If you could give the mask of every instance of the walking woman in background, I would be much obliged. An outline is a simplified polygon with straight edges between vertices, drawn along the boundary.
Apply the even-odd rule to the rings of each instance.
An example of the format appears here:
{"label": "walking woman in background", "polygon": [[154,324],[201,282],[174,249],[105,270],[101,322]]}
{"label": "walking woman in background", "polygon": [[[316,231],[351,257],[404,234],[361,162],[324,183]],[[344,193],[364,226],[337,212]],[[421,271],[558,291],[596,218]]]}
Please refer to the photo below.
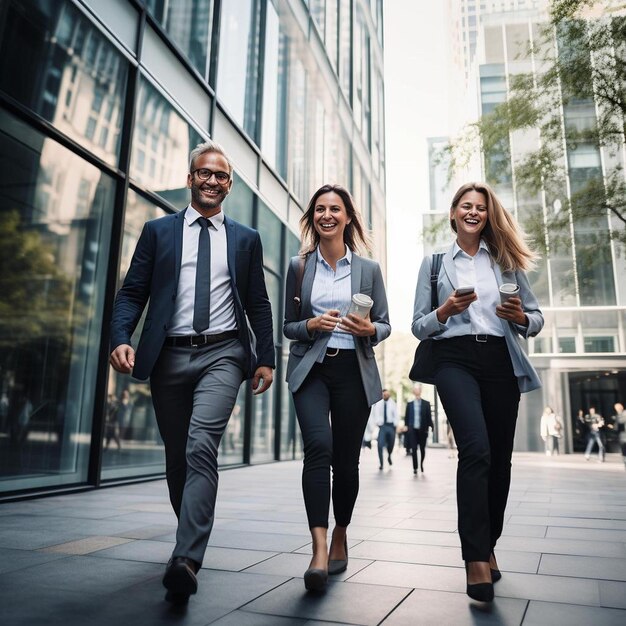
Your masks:
{"label": "walking woman in background", "polygon": [[[313,557],[304,577],[305,588],[318,591],[325,587],[328,575],[345,571],[348,561],[346,530],[350,522],[359,487],[358,463],[362,439],[372,405],[382,398],[382,387],[372,348],[390,335],[387,301],[381,270],[378,263],[355,253],[368,247],[368,239],[349,192],[339,185],[325,185],[315,192],[300,222],[302,247],[300,255],[291,259],[286,284],[284,335],[291,340],[287,376],[304,442],[303,492],[308,521],[312,537]],[[365,294],[374,301],[370,311],[364,318],[348,312],[353,294]],[[329,553],[326,545],[331,492],[330,467],[333,471],[332,497],[335,524]]]}
{"label": "walking woman in background", "polygon": [[[524,271],[533,267],[535,257],[514,219],[504,208],[488,185],[481,183],[467,183],[458,190],[451,203],[450,222],[457,239],[444,255],[437,285],[439,307],[431,311],[431,256],[422,261],[416,291],[412,332],[420,340],[432,338],[435,383],[456,440],[459,457],[457,475],[458,526],[466,569],[468,595],[476,600],[492,601],[494,593],[492,584],[501,577],[493,550],[501,533],[510,483],[511,460],[520,393],[530,391],[541,386],[538,377],[515,336],[533,337],[542,329],[543,318]],[[499,288],[506,283],[510,296],[501,300]],[[458,287],[473,287],[461,296]]]}
{"label": "walking woman in background", "polygon": [[560,416],[554,413],[551,407],[546,406],[541,417],[540,424],[540,435],[544,442],[546,455],[551,456],[554,454],[559,455],[559,440],[562,436],[563,425]]}

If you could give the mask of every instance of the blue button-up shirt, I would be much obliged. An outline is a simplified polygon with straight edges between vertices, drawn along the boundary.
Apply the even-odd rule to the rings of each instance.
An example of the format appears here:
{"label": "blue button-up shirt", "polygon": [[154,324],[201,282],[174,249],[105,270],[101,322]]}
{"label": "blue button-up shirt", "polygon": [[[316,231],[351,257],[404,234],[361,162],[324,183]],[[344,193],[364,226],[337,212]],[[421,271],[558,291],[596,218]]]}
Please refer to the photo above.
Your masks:
{"label": "blue button-up shirt", "polygon": [[[313,315],[318,316],[331,309],[336,309],[340,311],[340,316],[345,316],[349,309],[352,297],[351,288],[351,268],[352,252],[346,245],[346,255],[337,261],[336,270],[333,270],[323,257],[318,247],[316,253],[317,257],[316,271],[311,294],[311,303]],[[355,349],[354,336],[336,328],[331,334],[328,344],[328,348],[335,349]],[[324,355],[323,353],[318,360],[323,361]]]}

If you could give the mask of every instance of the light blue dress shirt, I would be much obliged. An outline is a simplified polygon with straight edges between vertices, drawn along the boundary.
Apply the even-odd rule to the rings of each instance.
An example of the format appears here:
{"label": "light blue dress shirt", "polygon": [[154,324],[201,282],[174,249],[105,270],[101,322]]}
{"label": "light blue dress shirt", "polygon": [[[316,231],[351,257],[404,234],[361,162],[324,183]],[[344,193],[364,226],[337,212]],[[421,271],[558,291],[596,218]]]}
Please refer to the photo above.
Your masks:
{"label": "light blue dress shirt", "polygon": [[[346,315],[350,306],[352,296],[351,289],[351,270],[352,252],[346,245],[346,255],[337,261],[336,270],[333,270],[323,257],[318,247],[316,253],[316,270],[311,295],[311,303],[313,315],[318,316],[331,309],[336,309],[340,311],[340,316]],[[327,346],[331,349],[355,349],[354,336],[336,328],[332,333]],[[322,362],[325,354],[321,354],[317,362]]]}

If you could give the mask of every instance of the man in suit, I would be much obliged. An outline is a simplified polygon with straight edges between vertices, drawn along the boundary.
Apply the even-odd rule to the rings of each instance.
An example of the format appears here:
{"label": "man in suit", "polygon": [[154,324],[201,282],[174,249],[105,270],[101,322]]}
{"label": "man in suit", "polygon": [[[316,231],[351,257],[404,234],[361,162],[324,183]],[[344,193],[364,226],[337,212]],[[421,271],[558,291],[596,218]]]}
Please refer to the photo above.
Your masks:
{"label": "man in suit", "polygon": [[[272,383],[275,360],[271,308],[265,285],[261,241],[257,232],[224,216],[221,205],[233,186],[233,166],[220,145],[209,140],[191,151],[187,185],[191,192],[191,202],[183,211],[145,223],[123,285],[116,297],[111,324],[111,365],[120,373],[131,373],[138,379],[150,378],[152,397],[158,426],[165,445],[167,480],[171,504],[178,518],[176,544],[162,580],[167,589],[166,600],[180,605],[197,591],[196,573],[200,569],[213,523],[218,480],[217,457],[219,444],[234,406],[239,387],[245,378],[251,378],[254,394],[264,393]],[[149,299],[149,305],[136,354],[131,345],[131,336]],[[253,331],[256,344],[254,350],[248,327]]]}
{"label": "man in suit", "polygon": [[413,464],[413,474],[417,475],[418,463],[417,452],[418,446],[420,451],[420,469],[424,473],[424,460],[429,428],[433,428],[430,403],[421,398],[422,387],[421,384],[415,384],[413,390],[415,399],[407,404],[405,415],[405,425],[407,428],[405,435],[411,452]]}
{"label": "man in suit", "polygon": [[384,449],[387,448],[387,459],[390,466],[392,465],[392,454],[395,442],[396,434],[396,429],[399,420],[397,407],[395,401],[391,397],[388,389],[383,389],[383,398],[372,407],[372,414],[379,429],[378,436],[378,442],[379,470],[383,470],[383,463]]}

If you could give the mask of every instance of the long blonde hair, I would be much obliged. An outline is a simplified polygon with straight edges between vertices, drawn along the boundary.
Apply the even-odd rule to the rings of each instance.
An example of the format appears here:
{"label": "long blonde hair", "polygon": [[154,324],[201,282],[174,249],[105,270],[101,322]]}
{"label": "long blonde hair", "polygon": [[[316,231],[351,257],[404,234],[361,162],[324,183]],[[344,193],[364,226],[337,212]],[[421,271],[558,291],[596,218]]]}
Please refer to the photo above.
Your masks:
{"label": "long blonde hair", "polygon": [[[451,209],[455,209],[459,203],[463,195],[469,191],[475,191],[483,194],[487,202],[487,223],[481,234],[488,246],[491,254],[503,271],[528,270],[534,269],[538,255],[531,250],[527,242],[527,236],[512,215],[502,205],[493,190],[486,183],[478,182],[470,182],[461,186],[455,194],[451,203]],[[450,221],[451,227],[456,234],[457,231],[455,220],[451,216]]]}
{"label": "long blonde hair", "polygon": [[356,208],[351,194],[343,187],[337,184],[325,184],[314,193],[309,202],[306,211],[300,220],[301,238],[302,246],[299,253],[303,256],[316,249],[320,241],[320,237],[314,226],[314,216],[317,199],[322,195],[333,192],[340,196],[343,201],[350,222],[345,226],[343,237],[345,243],[351,251],[360,254],[371,251],[370,239],[363,224],[360,213]]}

